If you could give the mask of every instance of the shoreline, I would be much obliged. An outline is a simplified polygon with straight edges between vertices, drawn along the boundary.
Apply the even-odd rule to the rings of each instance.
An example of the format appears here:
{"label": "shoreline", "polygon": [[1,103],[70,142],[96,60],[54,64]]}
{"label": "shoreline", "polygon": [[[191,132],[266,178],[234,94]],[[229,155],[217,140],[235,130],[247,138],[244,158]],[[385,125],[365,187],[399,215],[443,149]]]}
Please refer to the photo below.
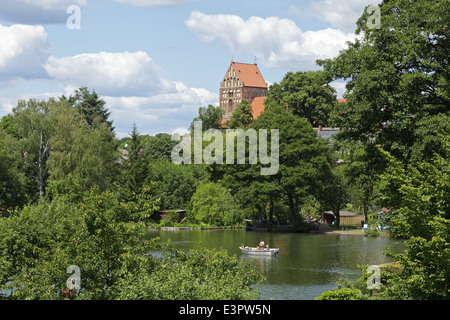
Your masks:
{"label": "shoreline", "polygon": [[352,233],[344,232],[334,231],[330,231],[328,232],[321,232],[319,233],[330,235],[342,235],[355,236],[359,236],[363,237],[365,235],[361,233]]}
{"label": "shoreline", "polygon": [[244,226],[236,226],[232,227],[228,226],[223,226],[221,227],[156,227],[158,228],[152,227],[148,227],[149,230],[154,230],[173,231],[193,230],[217,230],[236,229],[243,229],[246,227]]}
{"label": "shoreline", "polygon": [[[180,227],[182,226],[176,227],[153,227],[149,226],[148,230],[174,231],[178,231],[201,230],[224,230],[245,229],[248,231],[264,231],[259,229],[257,230],[252,230],[244,226],[217,226],[205,227],[207,226],[199,227]],[[350,236],[365,237],[366,235],[362,232],[357,232],[339,231],[335,230],[333,231],[320,230],[314,231],[305,232],[305,234],[314,234],[335,235]],[[290,232],[286,230],[283,230],[279,232]],[[265,232],[270,230],[264,229]],[[380,234],[379,236],[384,236]]]}

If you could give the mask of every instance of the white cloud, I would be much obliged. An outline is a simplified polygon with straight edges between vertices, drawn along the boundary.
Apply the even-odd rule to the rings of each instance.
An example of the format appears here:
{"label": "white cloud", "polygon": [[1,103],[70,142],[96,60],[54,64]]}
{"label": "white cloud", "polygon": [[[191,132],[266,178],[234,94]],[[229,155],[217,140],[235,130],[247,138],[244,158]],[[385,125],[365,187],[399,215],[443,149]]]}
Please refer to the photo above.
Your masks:
{"label": "white cloud", "polygon": [[17,24],[9,27],[0,25],[0,37],[1,41],[0,50],[0,80],[7,81],[18,79],[27,79],[48,77],[43,66],[49,55],[50,45],[47,39],[47,34],[42,26],[19,25]]}
{"label": "white cloud", "polygon": [[151,58],[143,51],[136,52],[123,52],[115,53],[107,52],[79,54],[79,55],[58,58],[51,56],[45,66],[48,74],[64,87],[66,91],[85,86],[106,95],[117,96],[147,96],[164,91],[171,91],[175,90],[174,85],[161,79],[158,73],[159,69],[153,62]]}
{"label": "white cloud", "polygon": [[337,28],[346,32],[353,32],[356,28],[356,22],[363,13],[366,6],[379,4],[382,0],[319,0],[311,3],[308,9],[305,13],[319,18],[329,23],[333,28]]}
{"label": "white cloud", "polygon": [[291,69],[315,69],[315,59],[335,57],[346,46],[345,42],[354,40],[355,35],[351,33],[345,33],[339,30],[329,28],[317,31],[302,31],[291,19],[274,17],[263,18],[259,17],[251,17],[246,21],[236,15],[219,14],[210,15],[194,11],[185,22],[186,26],[204,42],[209,42],[219,38],[230,48],[233,53],[242,52],[249,52],[257,56],[258,60],[266,67],[285,67]]}
{"label": "white cloud", "polygon": [[191,88],[181,82],[170,81],[160,77],[160,69],[144,51],[113,53],[109,52],[89,53],[60,58],[50,57],[45,67],[49,74],[62,88],[67,95],[72,94],[75,89],[86,86],[90,90],[95,90],[106,102],[111,111],[111,118],[114,122],[114,126],[119,137],[128,136],[133,122],[137,125],[139,132],[153,134],[160,132],[169,132],[181,128],[187,128],[192,120],[197,114],[199,107],[211,104],[218,105],[218,95],[202,88]]}
{"label": "white cloud", "polygon": [[45,92],[38,94],[31,94],[27,93],[21,94],[17,96],[10,96],[0,95],[0,118],[5,115],[11,113],[13,108],[17,106],[19,100],[27,100],[31,99],[42,100],[48,100],[49,98],[61,96],[63,93],[55,92]]}
{"label": "white cloud", "polygon": [[115,2],[128,4],[139,7],[168,7],[185,5],[194,2],[201,1],[199,0],[115,0]]}
{"label": "white cloud", "polygon": [[66,11],[70,5],[76,5],[82,7],[88,6],[87,0],[2,0],[0,3],[0,18],[10,22],[30,24],[51,23],[65,23],[69,16]]}
{"label": "white cloud", "polygon": [[346,87],[345,89],[346,83],[346,81],[339,79],[341,80],[337,80],[330,83],[331,86],[336,89],[336,92],[337,98],[343,98],[343,95],[346,91]]}
{"label": "white cloud", "polygon": [[102,97],[111,109],[111,116],[114,121],[114,126],[119,137],[123,137],[128,135],[131,129],[132,124],[136,123],[139,132],[144,133],[155,134],[161,132],[173,133],[175,131],[180,132],[184,132],[190,124],[192,120],[198,113],[198,108],[209,104],[218,105],[218,94],[215,94],[205,89],[191,88],[180,82],[172,82],[177,91],[168,93],[164,92],[150,96],[130,96],[116,97],[108,96]]}
{"label": "white cloud", "polygon": [[[133,123],[137,123],[140,133],[155,134],[159,132],[184,132],[198,112],[198,108],[210,104],[218,105],[218,95],[203,88],[191,88],[184,83],[166,80],[160,76],[160,69],[144,51],[112,53],[108,52],[88,53],[58,58],[48,55],[48,51],[43,49],[48,47],[47,38],[43,28],[37,27],[16,25],[8,28],[0,26],[0,37],[5,45],[0,47],[0,79],[11,86],[18,82],[13,80],[11,75],[19,75],[30,82],[39,75],[47,78],[48,84],[52,84],[60,87],[62,91],[54,94],[8,96],[3,95],[0,99],[0,117],[10,112],[19,99],[59,97],[63,94],[67,96],[73,94],[74,90],[86,86],[90,91],[95,90],[106,103],[111,112],[111,116],[119,138],[129,135]],[[22,80],[22,85],[27,83]]]}

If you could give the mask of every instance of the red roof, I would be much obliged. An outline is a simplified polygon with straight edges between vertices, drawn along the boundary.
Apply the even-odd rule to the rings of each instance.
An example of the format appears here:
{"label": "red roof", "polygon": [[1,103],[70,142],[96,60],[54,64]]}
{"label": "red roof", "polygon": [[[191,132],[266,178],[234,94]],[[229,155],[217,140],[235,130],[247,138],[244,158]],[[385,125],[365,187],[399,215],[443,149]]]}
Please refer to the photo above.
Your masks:
{"label": "red roof", "polygon": [[266,98],[267,97],[255,97],[251,103],[253,115],[253,119],[257,119],[262,112],[264,112],[265,108],[264,102]]}
{"label": "red roof", "polygon": [[240,79],[244,82],[244,86],[249,87],[258,87],[267,88],[267,85],[257,65],[255,64],[249,64],[233,62],[232,63]]}
{"label": "red roof", "polygon": [[[265,110],[265,107],[264,102],[266,98],[267,97],[255,97],[251,103],[252,111],[253,115],[253,119],[257,119],[261,113],[262,114]],[[346,99],[337,99],[339,103],[346,102]],[[224,123],[230,119],[226,119],[228,120],[221,119],[221,123],[224,124],[226,124]]]}

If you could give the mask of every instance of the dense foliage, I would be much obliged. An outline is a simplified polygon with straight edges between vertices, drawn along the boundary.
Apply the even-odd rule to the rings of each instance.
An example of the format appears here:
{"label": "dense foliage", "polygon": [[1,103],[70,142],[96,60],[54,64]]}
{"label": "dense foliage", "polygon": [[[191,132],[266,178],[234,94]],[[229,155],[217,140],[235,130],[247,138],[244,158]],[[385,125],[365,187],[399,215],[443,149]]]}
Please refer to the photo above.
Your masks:
{"label": "dense foliage", "polygon": [[[357,32],[361,32],[361,38],[352,43],[335,58],[318,62],[333,79],[348,79],[346,86],[346,103],[338,104],[331,121],[342,129],[337,138],[341,147],[351,155],[347,173],[351,183],[356,183],[361,189],[360,199],[365,203],[376,203],[389,209],[384,222],[395,236],[403,239],[405,250],[400,254],[394,254],[389,249],[385,252],[395,260],[395,264],[383,266],[381,273],[381,287],[375,291],[365,289],[355,284],[347,288],[364,291],[366,298],[389,299],[449,299],[450,267],[450,247],[449,228],[450,224],[449,153],[450,68],[448,59],[450,43],[449,15],[450,5],[448,1],[419,1],[395,0],[380,3],[381,23],[380,28],[373,28],[367,21],[369,13],[365,12],[357,22]],[[322,298],[332,298],[343,292],[323,293]]]}
{"label": "dense foliage", "polygon": [[[0,231],[2,235],[0,242],[0,284],[11,299],[218,299],[255,299],[258,293],[250,287],[261,280],[261,276],[251,265],[240,263],[237,258],[228,256],[226,252],[205,249],[188,252],[184,252],[160,243],[157,239],[146,240],[146,222],[157,206],[157,201],[153,200],[150,194],[141,194],[135,201],[121,202],[111,193],[94,189],[86,193],[82,201],[77,203],[60,198],[26,207],[9,218],[0,221]],[[80,266],[81,289],[68,290],[67,281],[69,275],[66,270],[71,265]]]}
{"label": "dense foliage", "polygon": [[[276,228],[280,225],[291,225],[295,231],[307,231],[316,226],[305,222],[305,217],[318,220],[322,211],[332,211],[339,227],[339,212],[345,208],[363,213],[366,224],[372,219],[403,241],[405,250],[401,253],[386,252],[396,263],[381,267],[381,288],[374,291],[367,288],[366,281],[370,275],[365,266],[360,280],[322,294],[319,299],[449,299],[450,267],[450,217],[449,136],[450,130],[449,1],[384,0],[379,6],[382,18],[379,29],[367,24],[368,13],[364,12],[357,24],[358,38],[335,58],[317,61],[324,71],[291,72],[269,88],[264,113],[254,119],[249,101],[243,101],[227,124],[232,132],[223,129],[222,110],[215,106],[200,107],[191,127],[194,132],[194,121],[202,121],[202,135],[214,129],[211,139],[196,146],[191,139],[177,140],[167,134],[141,135],[134,125],[130,136],[118,140],[105,102],[94,92],[82,87],[69,97],[22,101],[0,121],[0,286],[10,299],[255,299],[258,292],[251,287],[263,278],[250,266],[218,250],[181,251],[146,238],[146,227],[178,222],[177,209],[187,210],[183,223],[216,226],[235,226],[251,220]],[[179,145],[181,151],[209,152],[213,160],[221,154],[231,157],[232,162],[172,163],[172,150]],[[237,144],[228,149],[228,139],[250,131],[255,132],[256,141],[266,138],[266,144],[249,145],[250,136],[244,139],[245,163],[237,163]],[[69,266],[80,266],[81,289],[69,289],[67,283]],[[346,79],[345,103],[338,103],[329,81]],[[341,128],[331,141],[321,138],[314,129],[319,126]],[[170,212],[162,223],[155,219],[162,209]],[[371,218],[385,207],[384,220]],[[275,170],[266,176],[260,172],[272,166]],[[270,163],[264,162],[277,152],[279,156]],[[255,151],[255,162],[250,164],[251,152]],[[277,141],[270,133],[277,130]]]}

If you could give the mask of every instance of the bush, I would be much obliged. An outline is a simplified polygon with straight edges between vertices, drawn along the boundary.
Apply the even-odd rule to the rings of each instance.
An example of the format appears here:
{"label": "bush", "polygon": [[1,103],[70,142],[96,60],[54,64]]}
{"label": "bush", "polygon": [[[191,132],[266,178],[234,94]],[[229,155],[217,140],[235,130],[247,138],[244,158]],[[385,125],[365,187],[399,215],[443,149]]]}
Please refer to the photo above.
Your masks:
{"label": "bush", "polygon": [[368,228],[364,233],[364,235],[368,237],[378,237],[380,234],[380,230],[378,226],[379,225],[373,224],[371,226],[370,224]]}
{"label": "bush", "polygon": [[341,289],[337,289],[326,291],[324,291],[320,296],[315,298],[315,300],[359,300],[364,299],[364,297],[362,293],[359,289],[345,288],[339,288]]}
{"label": "bush", "polygon": [[169,247],[164,250],[161,258],[152,272],[141,272],[137,275],[130,274],[122,280],[118,288],[119,294],[118,299],[149,300],[207,300],[211,299],[220,300],[253,300],[258,298],[258,291],[253,289],[252,285],[259,283],[263,278],[250,262],[242,262],[235,255],[229,256],[225,250],[202,249],[185,251]]}
{"label": "bush", "polygon": [[172,227],[176,224],[174,222],[169,219],[161,219],[159,223],[159,226],[162,227]]}
{"label": "bush", "polygon": [[219,226],[222,225],[233,225],[242,224],[243,218],[241,213],[235,202],[235,200],[228,189],[217,183],[210,182],[200,185],[192,197],[190,203],[192,220],[202,223]]}
{"label": "bush", "polygon": [[316,228],[314,223],[306,222],[307,221],[302,221],[293,226],[292,231],[302,233],[307,233],[307,232],[315,230]]}

